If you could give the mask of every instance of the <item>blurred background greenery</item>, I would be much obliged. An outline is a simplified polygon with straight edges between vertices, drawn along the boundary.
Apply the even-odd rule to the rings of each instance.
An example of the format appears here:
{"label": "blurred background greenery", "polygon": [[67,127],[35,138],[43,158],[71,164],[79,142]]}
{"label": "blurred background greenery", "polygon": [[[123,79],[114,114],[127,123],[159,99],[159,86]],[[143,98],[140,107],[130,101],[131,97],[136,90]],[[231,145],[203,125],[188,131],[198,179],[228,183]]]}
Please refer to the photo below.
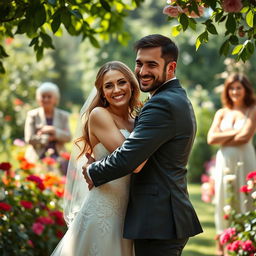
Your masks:
{"label": "blurred background greenery", "polygon": [[[29,40],[22,36],[17,36],[13,39],[9,38],[5,40],[4,45],[10,56],[5,59],[5,65],[6,73],[0,75],[1,100],[0,105],[0,137],[1,141],[0,148],[1,154],[9,155],[12,142],[15,138],[23,138],[23,129],[26,112],[37,105],[35,101],[35,90],[40,83],[47,81],[51,81],[57,84],[61,90],[61,98],[60,107],[72,113],[71,124],[74,130],[78,112],[93,86],[95,75],[100,65],[109,60],[119,60],[125,62],[133,69],[135,56],[133,49],[133,43],[142,36],[152,33],[160,33],[167,36],[171,36],[171,26],[176,21],[169,21],[162,13],[163,4],[159,1],[147,0],[141,7],[134,10],[125,19],[126,38],[122,37],[123,44],[121,44],[116,36],[109,36],[109,41],[100,41],[100,48],[96,48],[91,45],[89,40],[82,41],[80,37],[72,37],[65,32],[60,38],[56,36],[52,39],[56,49],[46,51],[43,59],[38,63],[32,49],[28,46]],[[197,117],[198,129],[195,143],[189,163],[189,181],[198,182],[204,169],[204,164],[215,154],[216,148],[207,146],[206,136],[214,114],[220,106],[220,94],[221,86],[228,72],[235,70],[244,71],[253,82],[256,77],[256,66],[255,55],[245,63],[236,63],[229,57],[219,57],[218,50],[222,42],[221,36],[209,41],[207,45],[200,47],[196,52],[194,43],[196,37],[192,31],[181,34],[174,39],[180,50],[180,57],[178,62],[177,75],[193,103]]]}
{"label": "blurred background greenery", "polygon": [[[73,134],[75,129],[79,111],[93,86],[96,73],[101,65],[110,60],[119,60],[125,62],[130,68],[134,69],[135,54],[133,50],[133,43],[139,38],[148,34],[159,33],[171,37],[171,27],[176,21],[168,21],[168,17],[162,14],[164,3],[160,1],[146,0],[141,7],[131,12],[129,16],[125,17],[123,38],[109,35],[108,41],[99,41],[101,48],[95,48],[88,39],[82,41],[82,37],[72,37],[64,31],[61,37],[53,36],[53,43],[56,50],[47,50],[40,62],[36,62],[36,54],[29,46],[29,39],[21,35],[14,39],[8,38],[2,43],[9,55],[4,62],[6,73],[0,75],[0,89],[1,93],[0,108],[0,161],[7,161],[17,155],[17,148],[12,144],[16,138],[23,139],[24,123],[27,111],[37,106],[35,99],[35,90],[42,82],[51,81],[59,86],[61,93],[60,107],[71,113],[70,123]],[[204,204],[200,198],[200,179],[205,170],[205,165],[215,154],[217,148],[207,144],[206,137],[215,112],[221,106],[220,99],[222,84],[228,73],[236,70],[245,72],[255,86],[256,74],[256,58],[255,53],[248,62],[236,62],[230,57],[219,56],[218,52],[222,42],[221,35],[213,39],[209,38],[207,45],[202,46],[196,51],[194,46],[196,35],[188,30],[185,34],[182,33],[174,39],[180,50],[180,55],[177,67],[177,75],[191,100],[195,109],[198,127],[197,134],[188,166],[188,177],[190,184],[189,188],[192,201],[199,214],[205,232],[199,236],[191,239],[184,252],[185,256],[213,255],[214,249],[214,241],[213,206]],[[70,143],[68,149],[72,148]]]}

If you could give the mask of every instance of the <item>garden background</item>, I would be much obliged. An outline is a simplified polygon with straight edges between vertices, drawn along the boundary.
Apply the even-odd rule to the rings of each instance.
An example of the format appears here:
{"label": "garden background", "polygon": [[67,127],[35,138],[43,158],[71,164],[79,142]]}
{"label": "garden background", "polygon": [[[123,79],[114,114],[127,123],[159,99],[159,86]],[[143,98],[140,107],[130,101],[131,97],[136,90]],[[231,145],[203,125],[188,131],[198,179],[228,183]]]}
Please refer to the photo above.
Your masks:
{"label": "garden background", "polygon": [[[24,123],[27,111],[37,106],[35,99],[35,90],[42,82],[51,81],[59,86],[61,93],[61,99],[59,107],[70,112],[70,124],[73,135],[79,115],[79,110],[92,88],[94,79],[97,71],[102,64],[110,60],[119,60],[125,62],[132,70],[134,66],[135,54],[133,50],[133,43],[138,39],[148,34],[157,33],[173,37],[173,27],[178,26],[177,19],[172,19],[163,14],[164,1],[133,1],[126,16],[116,16],[112,15],[113,27],[107,26],[102,33],[95,31],[85,36],[71,30],[65,17],[56,32],[50,35],[52,39],[42,34],[49,29],[46,24],[42,31],[38,40],[42,37],[44,44],[32,43],[35,32],[27,32],[26,27],[18,26],[19,32],[12,36],[6,28],[6,21],[1,20],[1,59],[3,63],[1,67],[0,82],[1,95],[0,106],[0,162],[10,162],[13,170],[19,170],[21,175],[33,175],[34,169],[39,167],[21,167],[22,160],[21,156],[25,148],[22,144]],[[201,46],[196,50],[195,43],[198,36],[205,30],[199,26],[196,31],[183,29],[187,33],[177,33],[175,40],[180,50],[180,56],[178,62],[176,75],[180,80],[193,104],[196,114],[198,127],[197,134],[188,166],[188,175],[190,195],[204,229],[204,233],[190,240],[183,254],[185,256],[214,255],[215,250],[213,212],[213,205],[202,202],[200,189],[201,177],[206,171],[207,164],[213,160],[217,147],[207,145],[206,137],[215,111],[221,106],[220,99],[220,94],[224,80],[230,72],[237,71],[246,73],[255,86],[256,74],[256,58],[254,49],[248,58],[237,62],[231,52],[226,52],[220,56],[218,50],[222,48],[227,27],[223,25],[219,29],[219,35],[210,35],[206,44]],[[57,226],[32,237],[42,243],[37,251],[29,250],[34,247],[30,243],[24,250],[24,254],[19,253],[14,255],[45,255],[43,243],[52,239],[52,244],[49,243],[49,251],[65,230],[60,220],[60,230]],[[53,211],[61,210],[61,194],[55,191],[64,189],[62,185],[58,188],[57,184],[61,179],[51,177],[49,193],[41,199],[45,207],[52,208],[52,215],[57,221],[60,216]],[[29,178],[34,185],[29,184],[28,180],[24,181],[23,194],[4,195],[7,197],[17,197],[13,202],[18,205],[18,200],[30,201],[31,197],[40,197],[39,192],[32,194],[28,193],[29,188],[35,192],[41,181],[47,190],[47,182]],[[22,230],[30,228],[22,226],[24,221],[28,226],[30,224],[21,219],[12,226],[18,236],[11,236],[10,246],[19,239],[26,241],[33,241],[22,235]],[[121,1],[94,1],[95,5],[100,4],[100,8],[106,9],[111,8],[111,4],[118,2],[122,10]],[[16,215],[29,210],[29,206],[25,204],[17,207]],[[204,21],[211,15],[210,10],[206,9],[205,13],[199,20]],[[40,167],[44,173],[47,163],[39,163]],[[6,223],[4,215],[0,213],[2,223]],[[13,230],[4,230],[0,228],[0,236],[3,231],[12,233]],[[26,13],[23,24],[30,18]],[[34,213],[40,215],[37,211],[45,211],[39,207]],[[0,3],[0,13],[5,6]],[[56,0],[47,2],[57,5]],[[44,225],[50,226],[46,218]],[[66,1],[71,4],[80,1]],[[180,24],[184,25],[182,19],[179,19]],[[41,201],[34,198],[34,203]],[[67,148],[71,150],[71,142]],[[90,5],[90,0],[84,2]],[[46,175],[44,179],[50,180]],[[136,3],[141,6],[136,7]]]}

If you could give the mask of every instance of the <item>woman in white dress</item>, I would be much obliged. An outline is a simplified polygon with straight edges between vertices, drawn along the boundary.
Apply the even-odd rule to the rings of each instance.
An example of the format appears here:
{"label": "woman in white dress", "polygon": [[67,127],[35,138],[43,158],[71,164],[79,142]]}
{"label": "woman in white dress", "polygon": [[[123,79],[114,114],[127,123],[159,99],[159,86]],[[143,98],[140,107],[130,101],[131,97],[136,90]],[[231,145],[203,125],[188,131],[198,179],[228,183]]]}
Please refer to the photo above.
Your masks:
{"label": "woman in white dress", "polygon": [[[216,156],[216,165],[214,174],[215,186],[215,201],[216,205],[215,212],[215,222],[218,242],[217,255],[224,255],[223,249],[218,240],[219,236],[227,226],[229,222],[224,219],[224,205],[230,205],[238,212],[245,212],[251,209],[250,199],[245,204],[245,196],[239,191],[240,187],[246,183],[246,175],[250,172],[256,170],[256,160],[254,148],[252,143],[252,139],[255,133],[256,125],[256,111],[255,98],[252,85],[244,75],[238,74],[232,74],[225,82],[224,89],[222,95],[222,100],[224,107],[216,112],[214,119],[208,134],[208,143],[220,145],[220,148]],[[230,198],[230,183],[231,181],[233,198]]]}
{"label": "woman in white dress", "polygon": [[[134,118],[133,113],[138,103],[139,91],[138,83],[132,71],[123,63],[116,61],[105,63],[100,69],[95,80],[96,94],[90,103],[83,107],[82,111],[83,123],[80,128],[83,132],[77,143],[80,147],[78,154],[78,160],[76,164],[73,168],[69,166],[68,181],[75,184],[67,185],[65,195],[67,200],[64,211],[65,218],[69,227],[66,233],[52,254],[54,256],[133,256],[133,244],[131,240],[123,239],[123,225],[129,194],[129,190],[130,176],[126,176],[96,188],[94,187],[86,196],[84,191],[87,185],[82,175],[82,171],[81,167],[85,164],[85,155],[92,154],[95,159],[98,160],[104,157],[121,145],[133,129],[134,125]],[[143,165],[141,165],[135,171],[139,171]]]}

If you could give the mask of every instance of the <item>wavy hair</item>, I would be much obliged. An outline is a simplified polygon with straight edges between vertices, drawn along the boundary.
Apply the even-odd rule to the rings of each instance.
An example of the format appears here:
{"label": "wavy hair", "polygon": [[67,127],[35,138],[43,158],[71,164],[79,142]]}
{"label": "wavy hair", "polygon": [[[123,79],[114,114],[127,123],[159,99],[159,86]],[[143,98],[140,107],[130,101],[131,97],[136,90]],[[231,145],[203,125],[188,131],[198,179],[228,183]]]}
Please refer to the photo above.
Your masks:
{"label": "wavy hair", "polygon": [[[97,107],[103,107],[105,108],[109,106],[109,103],[104,100],[103,89],[103,82],[104,76],[108,71],[112,70],[116,70],[122,73],[129,82],[131,86],[132,92],[131,98],[129,102],[129,110],[130,116],[134,117],[134,112],[136,107],[139,103],[139,97],[140,93],[139,86],[138,82],[135,76],[128,66],[123,63],[119,61],[111,61],[104,64],[99,70],[97,74],[95,82],[95,86],[97,90],[97,94],[96,95],[82,117],[84,126],[83,127],[83,135],[79,138],[75,140],[75,144],[81,149],[81,153],[79,154],[78,158],[87,152],[91,154],[93,149],[89,139],[89,116],[92,110]],[[78,144],[82,142],[83,143],[82,147]]]}

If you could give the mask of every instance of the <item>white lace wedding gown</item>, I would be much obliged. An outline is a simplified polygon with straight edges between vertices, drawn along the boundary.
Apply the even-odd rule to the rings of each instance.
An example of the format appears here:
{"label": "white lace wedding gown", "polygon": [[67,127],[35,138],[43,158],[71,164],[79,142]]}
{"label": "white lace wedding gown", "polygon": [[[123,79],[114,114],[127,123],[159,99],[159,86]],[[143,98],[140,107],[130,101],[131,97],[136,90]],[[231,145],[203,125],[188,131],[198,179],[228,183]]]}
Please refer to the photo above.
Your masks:
{"label": "white lace wedding gown", "polygon": [[[217,153],[216,158],[216,165],[214,173],[215,185],[215,220],[216,230],[218,234],[222,233],[224,229],[228,227],[228,222],[224,218],[224,206],[229,204],[239,212],[245,212],[252,209],[252,200],[244,195],[244,193],[239,192],[240,187],[246,184],[246,175],[250,172],[256,170],[256,160],[255,151],[251,140],[244,144],[237,146],[225,146],[220,148]],[[241,129],[244,125],[247,119],[248,113],[244,119],[237,120],[233,125],[229,116],[225,117],[222,121],[220,125],[221,130],[232,129]],[[234,198],[231,203],[229,200],[230,196],[229,189],[230,183],[225,180],[229,177],[226,175],[235,175],[235,179],[232,181],[233,189],[233,194]]]}
{"label": "white lace wedding gown", "polygon": [[[128,200],[129,193],[130,175],[129,175],[94,188],[89,193],[80,211],[75,217],[66,233],[52,254],[52,256],[133,256],[133,244],[132,240],[123,239],[123,226]],[[109,154],[109,153],[103,145],[99,143],[93,148],[94,156],[97,161]],[[130,133],[126,130],[120,130],[126,138]]]}

